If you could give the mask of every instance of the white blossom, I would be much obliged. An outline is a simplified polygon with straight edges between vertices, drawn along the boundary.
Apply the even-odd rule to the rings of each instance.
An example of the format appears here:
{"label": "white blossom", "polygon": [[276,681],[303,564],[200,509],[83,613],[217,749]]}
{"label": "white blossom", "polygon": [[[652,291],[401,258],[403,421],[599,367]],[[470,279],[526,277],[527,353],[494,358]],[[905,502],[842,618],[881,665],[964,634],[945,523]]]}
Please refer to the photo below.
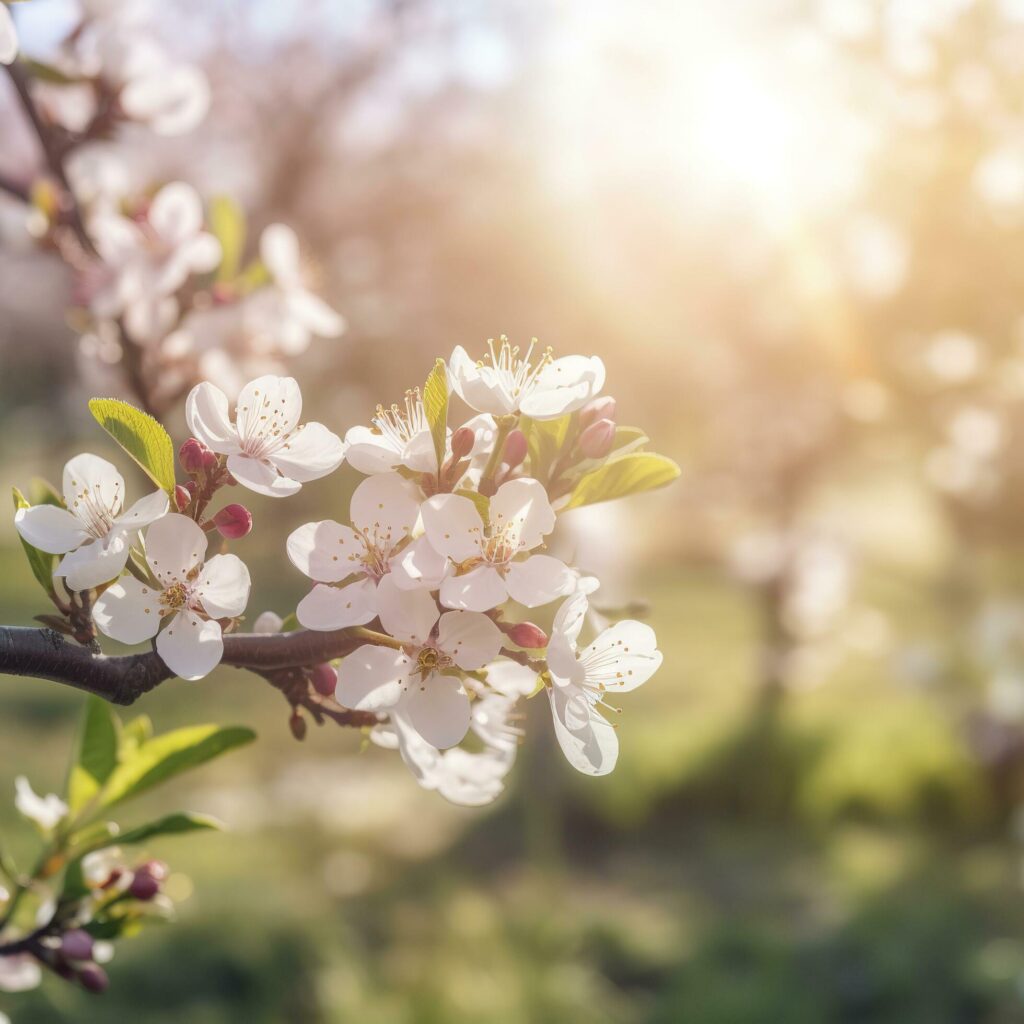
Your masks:
{"label": "white blossom", "polygon": [[480,670],[497,656],[504,637],[489,617],[474,612],[450,611],[440,615],[433,597],[425,590],[402,591],[388,575],[381,580],[377,590],[379,616],[385,631],[403,645],[400,649],[365,644],[343,660],[338,673],[337,700],[349,709],[395,713],[428,743],[440,750],[457,745],[464,737],[471,722],[470,701],[459,672]]}
{"label": "white blossom", "polygon": [[91,219],[90,229],[104,265],[105,276],[90,298],[92,312],[101,319],[114,319],[123,315],[128,334],[136,341],[153,341],[167,333],[178,317],[178,303],[175,294],[191,274],[208,272],[216,268],[221,258],[221,246],[214,236],[203,230],[203,208],[198,194],[187,183],[175,182],[165,186],[154,197],[143,222],[104,210]]}
{"label": "white blossom", "polygon": [[618,754],[618,739],[614,727],[603,717],[598,708],[609,708],[604,699],[610,693],[628,692],[646,682],[661,665],[663,655],[657,650],[655,633],[648,625],[632,620],[624,620],[603,631],[591,644],[581,651],[578,642],[589,607],[587,594],[576,593],[562,605],[555,618],[547,651],[547,663],[552,682],[548,691],[556,736],[569,763],[578,770],[588,775],[604,775],[614,768]]}
{"label": "white blossom", "polygon": [[308,629],[328,630],[368,623],[378,615],[376,594],[379,581],[390,572],[392,558],[399,547],[406,542],[419,516],[419,504],[406,481],[396,473],[368,477],[356,489],[351,499],[350,514],[351,527],[329,520],[304,524],[293,532],[287,540],[288,557],[297,568],[316,582],[316,586],[299,604],[296,612],[299,622]]}
{"label": "white blossom", "polygon": [[55,794],[48,794],[44,797],[36,794],[25,776],[18,776],[15,780],[15,788],[16,792],[15,805],[19,813],[28,820],[32,821],[44,833],[52,832],[68,813],[68,805]]}
{"label": "white blossom", "polygon": [[0,1],[0,64],[9,65],[16,59],[18,51],[18,38],[12,15],[6,5]]}
{"label": "white blossom", "polygon": [[11,992],[24,992],[38,987],[41,982],[42,974],[40,964],[32,954],[26,953],[21,953],[8,956],[0,957],[0,991]]}
{"label": "white blossom", "polygon": [[236,617],[243,612],[249,596],[250,578],[246,566],[233,554],[220,554],[203,563],[207,547],[207,534],[192,520],[180,514],[170,514],[149,528],[146,538],[146,558],[159,584],[156,589],[128,575],[107,588],[94,605],[94,619],[99,629],[114,639],[127,644],[137,644],[156,636],[156,652],[175,674],[186,679],[201,679],[219,663],[223,654],[222,625],[216,620]]}
{"label": "white blossom", "polygon": [[340,439],[320,423],[310,422],[300,426],[298,422],[302,411],[301,393],[295,378],[266,375],[251,382],[242,389],[235,408],[235,422],[231,423],[227,396],[219,389],[206,381],[193,388],[186,401],[186,419],[193,434],[213,451],[226,455],[228,468],[237,481],[257,493],[278,497],[294,494],[307,482],[321,478],[338,467],[344,458],[344,447]]}
{"label": "white blossom", "polygon": [[555,526],[555,516],[542,485],[534,479],[522,478],[505,482],[489,502],[489,525],[485,525],[477,506],[469,498],[454,494],[439,494],[427,500],[421,508],[425,534],[434,549],[455,563],[456,571],[446,576],[441,585],[440,599],[447,607],[484,611],[494,608],[511,598],[529,607],[540,606],[572,592],[575,582],[572,572],[561,561],[548,555],[534,554],[521,561],[517,557],[537,547]]}
{"label": "white blossom", "polygon": [[81,591],[95,587],[119,575],[126,563],[133,533],[163,517],[168,512],[168,497],[163,491],[156,491],[139,500],[122,513],[125,489],[124,479],[112,464],[94,455],[85,453],[70,460],[65,466],[63,476],[63,494],[66,508],[45,504],[19,510],[15,517],[16,528],[26,542],[45,552],[64,555],[54,574],[64,577],[70,590]]}
{"label": "white blossom", "polygon": [[533,359],[537,341],[532,341],[525,353],[502,338],[495,349],[495,342],[489,341],[489,351],[482,362],[473,361],[462,346],[455,347],[449,363],[449,374],[455,390],[468,405],[477,410],[498,416],[520,412],[535,419],[553,419],[581,408],[601,391],[605,380],[605,364],[597,357],[571,356],[554,359],[549,348]]}

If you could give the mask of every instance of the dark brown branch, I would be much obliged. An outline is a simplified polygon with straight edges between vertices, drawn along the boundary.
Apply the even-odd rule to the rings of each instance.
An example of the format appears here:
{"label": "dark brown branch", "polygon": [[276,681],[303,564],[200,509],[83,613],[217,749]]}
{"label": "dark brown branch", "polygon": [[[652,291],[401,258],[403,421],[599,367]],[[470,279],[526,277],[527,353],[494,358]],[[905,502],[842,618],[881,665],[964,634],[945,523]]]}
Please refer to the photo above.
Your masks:
{"label": "dark brown branch", "polygon": [[23,203],[27,204],[31,202],[30,190],[7,175],[0,174],[0,191],[5,192]]}
{"label": "dark brown branch", "polygon": [[[6,626],[0,628],[0,673],[46,679],[76,688],[118,705],[128,705],[174,675],[154,651],[132,655],[108,656],[77,644],[54,630]],[[279,634],[230,634],[225,636],[222,664],[254,671],[266,677],[279,670],[308,667],[346,655],[372,638],[364,631],[349,629],[326,632],[299,631]],[[326,702],[315,702],[319,712],[337,720],[339,711]],[[347,713],[343,724],[369,724],[363,721],[351,722]]]}

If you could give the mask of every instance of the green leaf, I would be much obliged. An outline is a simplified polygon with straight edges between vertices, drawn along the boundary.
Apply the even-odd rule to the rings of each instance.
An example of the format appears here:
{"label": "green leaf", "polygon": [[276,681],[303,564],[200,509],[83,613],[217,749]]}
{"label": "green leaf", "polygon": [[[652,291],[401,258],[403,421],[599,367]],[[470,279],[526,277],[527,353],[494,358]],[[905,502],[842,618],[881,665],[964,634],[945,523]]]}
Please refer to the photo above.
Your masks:
{"label": "green leaf", "polygon": [[[81,77],[69,75],[50,64],[22,57],[22,59],[33,78],[45,82],[58,85],[69,85],[82,81]],[[17,2],[17,0],[7,0],[7,2]]]}
{"label": "green leaf", "polygon": [[296,615],[293,611],[283,618],[280,633],[291,632],[299,630],[301,627]]}
{"label": "green leaf", "polygon": [[47,504],[63,508],[65,504],[61,495],[51,483],[40,477],[33,477],[30,482],[29,492],[31,503],[35,505]]}
{"label": "green leaf", "polygon": [[123,762],[133,755],[140,746],[152,738],[153,734],[153,727],[149,715],[141,714],[123,725],[121,731],[118,758]]}
{"label": "green leaf", "polygon": [[552,420],[535,420],[522,416],[520,427],[527,439],[531,475],[543,482],[547,481],[554,464],[563,451],[567,443],[573,421],[573,415],[568,415]]}
{"label": "green leaf", "polygon": [[636,452],[612,459],[599,469],[584,476],[576,485],[564,510],[614,499],[665,486],[680,475],[679,467],[671,459],[652,453]]}
{"label": "green leaf", "polygon": [[204,815],[185,813],[174,813],[157,820],[130,830],[117,836],[113,841],[120,845],[139,844],[156,837],[206,830],[220,830],[224,827],[217,819]]}
{"label": "green leaf", "polygon": [[215,725],[200,725],[178,729],[156,737],[140,745],[132,757],[118,765],[109,778],[100,796],[100,806],[106,808],[135,796],[183,772],[199,766],[228,751],[252,741],[256,735],[251,729],[240,727],[219,727]]}
{"label": "green leaf", "polygon": [[228,196],[221,195],[213,197],[210,203],[209,216],[211,231],[221,244],[222,258],[217,274],[217,281],[231,281],[238,275],[246,239],[246,223],[244,213],[237,203]]}
{"label": "green leaf", "polygon": [[[52,598],[55,594],[53,579],[53,572],[56,565],[56,555],[41,551],[21,538],[21,544],[26,556],[33,575],[46,592]],[[14,506],[16,510],[29,508],[30,504],[19,489],[12,487]]]}
{"label": "green leaf", "polygon": [[613,444],[612,451],[620,455],[641,448],[648,443],[649,438],[641,428],[620,425],[616,427]]}
{"label": "green leaf", "polygon": [[175,484],[174,465],[174,448],[170,437],[164,428],[157,420],[126,402],[114,399],[93,398],[89,403],[90,410],[97,421],[123,449],[127,452],[155,483],[173,497]]}
{"label": "green leaf", "polygon": [[69,863],[65,871],[60,899],[67,902],[76,901],[86,896],[89,892],[89,888],[85,881],[82,865],[82,857],[77,857]]}
{"label": "green leaf", "polygon": [[91,695],[86,703],[74,761],[69,772],[67,791],[69,808],[74,815],[94,799],[117,766],[119,741],[117,723],[106,702]]}
{"label": "green leaf", "polygon": [[445,459],[447,448],[447,426],[449,399],[446,367],[444,360],[439,358],[427,379],[424,389],[423,398],[424,409],[431,431],[438,468],[440,469]]}

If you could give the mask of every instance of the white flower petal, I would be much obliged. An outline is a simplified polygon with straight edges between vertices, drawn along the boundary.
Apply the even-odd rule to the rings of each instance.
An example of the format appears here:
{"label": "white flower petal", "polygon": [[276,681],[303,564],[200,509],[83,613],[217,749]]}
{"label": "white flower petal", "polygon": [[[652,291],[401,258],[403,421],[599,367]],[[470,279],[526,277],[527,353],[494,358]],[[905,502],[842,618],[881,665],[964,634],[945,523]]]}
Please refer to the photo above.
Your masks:
{"label": "white flower petal", "polygon": [[268,374],[251,381],[243,387],[236,404],[236,423],[238,434],[244,443],[248,441],[271,439],[275,437],[285,438],[295,430],[301,416],[302,404],[301,390],[295,378]]}
{"label": "white flower petal", "polygon": [[365,426],[357,425],[347,431],[345,437],[345,460],[358,471],[365,474],[374,474],[392,471],[401,462],[401,452],[388,442],[382,434],[377,433]]}
{"label": "white flower petal", "polygon": [[63,476],[63,496],[68,510],[76,515],[85,516],[85,510],[91,505],[101,508],[114,517],[119,513],[123,504],[125,489],[123,477],[111,463],[92,454],[84,453],[73,458],[65,465]]}
{"label": "white flower petal", "polygon": [[484,525],[480,515],[472,501],[464,496],[450,494],[438,494],[428,499],[421,507],[421,512],[425,533],[435,550],[457,562],[463,561],[479,553],[484,534]]}
{"label": "white flower petal", "polygon": [[441,583],[440,598],[443,605],[450,608],[479,612],[490,610],[505,602],[508,598],[508,591],[505,581],[494,567],[489,565],[481,565],[467,573],[458,576],[450,575]]}
{"label": "white flower petal", "polygon": [[373,645],[364,645],[345,658],[339,667],[338,674],[337,700],[345,707],[355,710],[376,711],[386,711],[398,703],[407,687],[409,675],[413,662],[404,651]]}
{"label": "white flower petal", "polygon": [[308,629],[325,631],[367,624],[377,616],[376,583],[371,579],[364,578],[341,588],[318,584],[298,605],[295,613],[301,625]]}
{"label": "white flower petal", "polygon": [[15,60],[18,52],[18,38],[13,18],[5,5],[0,4],[0,64],[9,65]]}
{"label": "white flower petal", "polygon": [[293,229],[282,223],[274,223],[266,227],[261,234],[259,246],[261,260],[274,279],[280,283],[287,285],[297,282],[299,277],[300,255],[298,239]]}
{"label": "white flower petal", "polygon": [[423,430],[410,439],[402,449],[401,462],[407,468],[420,473],[437,473],[437,457],[432,434],[427,430]]}
{"label": "white flower petal", "polygon": [[554,619],[552,627],[552,634],[562,634],[575,647],[583,627],[589,607],[589,603],[586,592],[577,591],[561,605]]}
{"label": "white flower petal", "polygon": [[556,418],[579,409],[599,393],[605,382],[605,368],[603,362],[597,357],[569,356],[555,360],[541,371],[533,388],[520,404],[520,408],[523,413],[536,419],[547,419]]}
{"label": "white flower petal", "polygon": [[345,446],[339,437],[318,422],[309,422],[292,432],[284,442],[269,455],[269,460],[284,476],[303,483],[319,479],[338,468],[345,457]]}
{"label": "white flower petal", "polygon": [[418,538],[396,556],[391,562],[391,574],[396,585],[402,589],[438,589],[445,577],[449,564],[447,558],[436,551],[425,535]]}
{"label": "white flower petal", "polygon": [[189,572],[203,562],[208,545],[206,533],[191,519],[178,513],[171,513],[151,525],[146,532],[146,559],[158,579],[164,586],[177,582],[184,581]]}
{"label": "white flower petal", "polygon": [[615,766],[618,754],[618,739],[615,729],[594,709],[578,687],[558,687],[548,688],[556,737],[569,763],[579,771],[587,775],[598,776],[608,774]]}
{"label": "white flower petal", "polygon": [[266,610],[257,617],[252,626],[253,632],[260,633],[276,633],[281,632],[284,623],[282,618],[276,613],[270,610]]}
{"label": "white flower petal", "polygon": [[527,696],[535,690],[537,683],[537,673],[529,667],[507,659],[502,658],[486,666],[487,684],[494,690],[503,695],[510,697]]}
{"label": "white flower petal", "polygon": [[236,429],[230,420],[228,399],[222,391],[211,383],[203,382],[192,389],[186,401],[186,419],[190,430],[194,436],[214,451],[230,455],[240,451],[238,435]]}
{"label": "white flower petal", "polygon": [[419,502],[412,494],[408,483],[397,472],[371,476],[359,484],[352,496],[350,508],[350,519],[354,526],[365,533],[378,550],[389,552],[411,533],[419,517]]}
{"label": "white flower petal", "polygon": [[480,669],[497,657],[503,643],[503,634],[489,617],[480,613],[460,610],[443,613],[439,621],[437,646],[452,658],[459,667],[468,671],[474,671]]}
{"label": "white flower petal", "polygon": [[167,494],[162,491],[156,491],[138,500],[116,519],[118,525],[133,529],[142,528],[148,526],[165,515],[169,508],[169,502]]}
{"label": "white flower petal", "polygon": [[272,497],[285,497],[297,493],[301,488],[301,483],[279,474],[275,466],[268,461],[256,459],[243,454],[233,454],[228,456],[227,467],[237,481],[252,491]]}
{"label": "white flower petal", "polygon": [[108,587],[98,598],[93,609],[93,617],[97,627],[106,635],[124,644],[138,644],[155,636],[160,628],[161,616],[160,593],[131,576],[127,576]]}
{"label": "white flower petal", "polygon": [[65,555],[54,572],[55,576],[63,577],[71,590],[81,592],[98,586],[118,576],[123,570],[128,558],[130,545],[124,530],[115,530],[101,540],[94,540]]}
{"label": "white flower petal", "polygon": [[204,677],[218,665],[223,655],[222,629],[219,623],[202,619],[192,611],[182,610],[173,617],[165,628],[158,634],[156,642],[157,653],[169,668],[180,678],[194,680]]}
{"label": "white flower petal", "polygon": [[435,673],[423,681],[413,676],[409,682],[409,690],[402,702],[402,713],[419,735],[434,747],[444,749],[459,744],[468,731],[471,718],[471,709],[468,695],[460,680],[454,677]]}
{"label": "white flower petal", "polygon": [[15,517],[15,525],[20,535],[26,542],[42,551],[57,554],[62,554],[72,550],[89,540],[90,536],[83,527],[82,521],[65,509],[53,505],[45,504],[17,510]]}
{"label": "white flower petal", "polygon": [[449,364],[450,374],[455,390],[470,407],[480,412],[496,415],[505,415],[515,411],[515,402],[504,390],[491,367],[479,365],[471,359],[462,347],[458,346],[453,352]]}
{"label": "white flower petal", "polygon": [[307,576],[316,581],[326,583],[338,582],[357,572],[362,572],[365,567],[362,560],[366,553],[365,543],[351,528],[331,520],[304,524],[290,534],[286,543],[287,554],[293,565]]}
{"label": "white flower petal", "polygon": [[174,246],[184,242],[197,234],[202,229],[203,217],[202,203],[196,190],[184,182],[173,182],[160,189],[155,196],[149,208],[148,217],[149,224],[165,243]]}
{"label": "white flower petal", "polygon": [[401,641],[425,644],[440,614],[433,598],[427,590],[401,590],[388,573],[380,580],[377,590],[377,606],[380,619],[384,629],[391,636]]}
{"label": "white flower petal", "polygon": [[653,629],[646,624],[632,620],[624,620],[603,631],[580,655],[580,663],[583,667],[588,685],[603,687],[610,691],[627,692],[643,684],[655,673],[662,663],[662,655],[657,649],[657,640]]}
{"label": "white flower petal", "polygon": [[55,794],[49,794],[44,797],[36,794],[25,776],[18,776],[15,780],[16,797],[15,806],[20,814],[46,832],[52,831],[68,812],[68,805]]}
{"label": "white flower petal", "polygon": [[213,618],[231,618],[242,614],[247,604],[251,585],[250,574],[245,564],[234,554],[219,554],[208,560],[194,584],[193,595],[200,599],[206,614]]}
{"label": "white flower petal", "polygon": [[536,480],[527,477],[505,482],[490,500],[490,517],[493,530],[510,529],[512,537],[517,537],[520,550],[529,550],[539,545],[545,536],[554,529],[556,517],[543,486]]}
{"label": "white flower petal", "polygon": [[[40,985],[42,978],[42,970],[38,961],[32,954],[22,953],[0,958],[0,991],[15,993],[28,991],[34,989]],[[10,63],[10,61],[0,60],[0,63]],[[4,1015],[0,1014],[0,1020],[4,1020]],[[0,5],[0,10],[7,10]]]}
{"label": "white flower petal", "polygon": [[518,602],[530,608],[541,606],[573,592],[575,585],[575,577],[570,569],[558,559],[547,555],[532,555],[525,561],[512,563],[508,569],[506,580],[509,595]]}
{"label": "white flower petal", "polygon": [[287,299],[288,310],[294,318],[313,334],[319,337],[330,338],[341,336],[345,328],[345,320],[325,302],[317,296],[302,288],[296,288],[289,291]]}

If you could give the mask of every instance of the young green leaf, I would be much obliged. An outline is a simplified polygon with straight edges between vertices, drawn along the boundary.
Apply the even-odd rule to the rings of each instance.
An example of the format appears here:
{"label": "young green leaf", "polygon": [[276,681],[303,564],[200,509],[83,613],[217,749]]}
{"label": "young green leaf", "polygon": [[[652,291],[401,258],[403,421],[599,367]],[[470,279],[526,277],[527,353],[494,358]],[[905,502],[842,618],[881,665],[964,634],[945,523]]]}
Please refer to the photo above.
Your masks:
{"label": "young green leaf", "polygon": [[128,760],[137,750],[143,744],[153,737],[153,725],[148,715],[141,714],[123,724],[120,733],[120,740],[118,758],[122,761]]}
{"label": "young green leaf", "polygon": [[133,756],[118,765],[108,779],[100,795],[99,807],[107,808],[139,794],[183,772],[199,766],[230,750],[255,740],[255,733],[244,727],[219,727],[215,725],[200,725],[177,729],[154,738],[140,745]]}
{"label": "young green leaf", "polygon": [[86,702],[74,760],[70,768],[67,787],[68,804],[72,814],[76,814],[94,798],[117,766],[119,741],[117,723],[106,702],[91,695]]}
{"label": "young green leaf", "polygon": [[174,813],[157,820],[119,834],[113,841],[120,845],[138,844],[157,837],[206,830],[221,830],[224,826],[215,818],[205,815],[186,813]]}
{"label": "young green leaf", "polygon": [[233,281],[238,274],[246,239],[246,224],[243,210],[229,196],[217,195],[210,201],[209,216],[211,231],[221,244],[222,258],[217,274],[217,281]]}
{"label": "young green leaf", "polygon": [[447,446],[447,426],[449,399],[446,367],[443,359],[437,359],[424,387],[423,400],[424,409],[430,428],[439,470],[445,459]]}
{"label": "young green leaf", "polygon": [[524,416],[520,422],[520,427],[527,439],[530,474],[542,482],[547,482],[554,463],[562,453],[567,443],[573,422],[573,415],[568,415],[552,420],[533,420]]}
{"label": "young green leaf", "polygon": [[[56,556],[42,551],[21,539],[21,543],[33,575],[46,592],[52,598],[55,594],[53,579],[53,572],[56,565]],[[14,506],[16,510],[31,507],[19,488],[12,488]]]}
{"label": "young green leaf", "polygon": [[47,504],[63,508],[64,504],[63,498],[53,485],[43,478],[34,476],[30,481],[29,493],[31,504],[36,505]]}
{"label": "young green leaf", "polygon": [[126,402],[114,399],[93,398],[89,403],[90,410],[97,421],[123,449],[127,452],[155,483],[173,497],[175,484],[173,443],[166,430],[157,420]]}
{"label": "young green leaf", "polygon": [[665,486],[680,475],[679,467],[670,459],[653,453],[635,452],[612,459],[599,469],[584,476],[576,485],[564,510],[614,499]]}

